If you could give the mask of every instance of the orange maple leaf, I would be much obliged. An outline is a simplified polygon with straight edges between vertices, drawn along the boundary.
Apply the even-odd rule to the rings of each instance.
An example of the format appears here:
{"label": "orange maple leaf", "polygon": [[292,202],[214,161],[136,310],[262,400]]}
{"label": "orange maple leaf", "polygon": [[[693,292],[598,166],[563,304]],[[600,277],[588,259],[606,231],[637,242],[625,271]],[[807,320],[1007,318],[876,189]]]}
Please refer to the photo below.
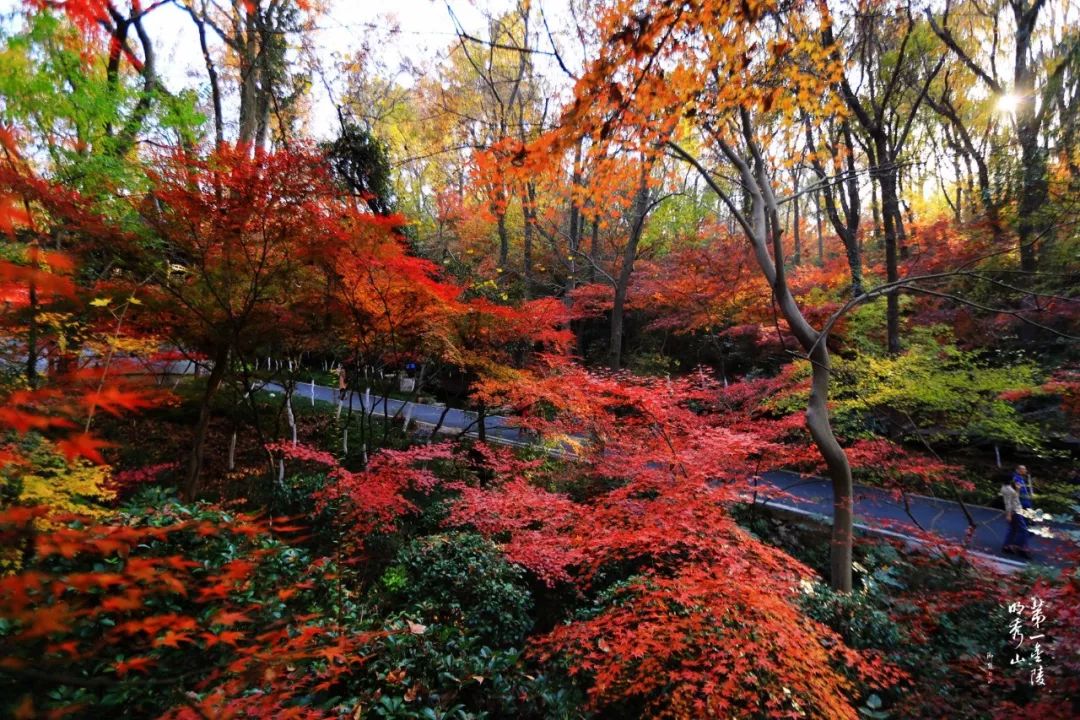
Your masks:
{"label": "orange maple leaf", "polygon": [[210,623],[229,627],[241,622],[249,622],[250,618],[242,612],[223,610],[215,615]]}
{"label": "orange maple leaf", "polygon": [[62,603],[56,605],[41,607],[35,610],[30,618],[31,622],[30,627],[20,634],[23,639],[47,636],[56,633],[64,632],[69,629],[70,609],[67,605]]}
{"label": "orange maple leaf", "polygon": [[97,464],[104,464],[105,460],[99,452],[101,448],[110,447],[111,443],[99,440],[87,433],[79,433],[57,442],[57,446],[69,462],[79,457],[83,457]]}
{"label": "orange maple leaf", "polygon": [[134,657],[127,660],[117,662],[115,666],[116,673],[120,677],[125,677],[129,672],[134,671],[140,672],[144,674],[148,674],[149,668],[154,662],[150,657]]}
{"label": "orange maple leaf", "polygon": [[98,391],[85,393],[83,397],[83,403],[90,408],[96,407],[115,416],[119,416],[125,411],[133,411],[148,407],[152,404],[142,393],[123,390],[114,386],[106,386]]}
{"label": "orange maple leaf", "polygon": [[223,631],[217,636],[220,642],[236,647],[239,641],[244,638],[244,633],[236,631]]}
{"label": "orange maple leaf", "polygon": [[192,643],[193,641],[186,633],[182,634],[169,629],[163,636],[158,638],[154,641],[155,646],[166,646],[174,648],[179,648],[182,642]]}

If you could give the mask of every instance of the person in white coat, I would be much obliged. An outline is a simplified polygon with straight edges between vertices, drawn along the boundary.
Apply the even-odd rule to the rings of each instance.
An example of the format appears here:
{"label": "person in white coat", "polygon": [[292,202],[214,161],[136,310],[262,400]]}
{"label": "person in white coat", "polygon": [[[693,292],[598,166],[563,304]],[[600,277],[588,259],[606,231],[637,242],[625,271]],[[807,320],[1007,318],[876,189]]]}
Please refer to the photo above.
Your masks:
{"label": "person in white coat", "polygon": [[1026,558],[1030,557],[1026,548],[1029,534],[1023,511],[1018,483],[1013,479],[1011,479],[1001,487],[1001,494],[1004,500],[1005,518],[1010,525],[1001,551],[1008,554],[1016,554]]}

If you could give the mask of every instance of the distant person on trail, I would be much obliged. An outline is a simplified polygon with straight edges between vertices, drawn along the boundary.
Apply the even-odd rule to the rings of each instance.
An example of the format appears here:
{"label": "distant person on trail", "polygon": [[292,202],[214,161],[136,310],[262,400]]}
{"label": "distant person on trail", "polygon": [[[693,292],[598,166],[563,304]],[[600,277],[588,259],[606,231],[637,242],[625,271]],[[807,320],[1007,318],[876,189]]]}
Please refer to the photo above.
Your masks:
{"label": "distant person on trail", "polygon": [[1028,531],[1026,522],[1022,514],[1023,509],[1020,500],[1019,483],[1013,478],[1001,487],[1001,494],[1004,500],[1005,516],[1009,528],[1001,551],[1007,554],[1017,554],[1025,558],[1031,558],[1026,548],[1028,540]]}
{"label": "distant person on trail", "polygon": [[1033,506],[1032,497],[1032,480],[1025,465],[1018,465],[1013,476],[1013,481],[1019,485],[1019,498],[1021,505],[1024,509],[1029,509]]}
{"label": "distant person on trail", "polygon": [[343,401],[346,395],[347,385],[347,376],[346,371],[343,365],[340,365],[337,370],[339,395],[339,400]]}

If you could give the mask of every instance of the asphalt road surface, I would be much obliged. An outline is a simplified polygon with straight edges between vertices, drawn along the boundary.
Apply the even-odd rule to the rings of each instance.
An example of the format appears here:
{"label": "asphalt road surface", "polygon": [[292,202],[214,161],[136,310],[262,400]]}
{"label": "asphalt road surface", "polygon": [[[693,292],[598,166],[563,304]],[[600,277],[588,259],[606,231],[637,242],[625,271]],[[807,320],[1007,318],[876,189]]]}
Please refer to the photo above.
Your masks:
{"label": "asphalt road surface", "polygon": [[[911,494],[907,495],[909,515],[902,499],[885,490],[856,484],[854,490],[855,523],[885,534],[895,533],[908,538],[921,534],[920,528],[955,544],[964,545],[970,524],[960,504],[950,500]],[[802,514],[817,515],[831,522],[833,498],[831,484],[827,479],[781,471],[765,473],[764,478],[768,484],[784,493],[782,497],[774,501],[758,499],[768,504],[794,509]],[[966,547],[977,552],[1015,562],[1017,557],[1000,552],[1008,528],[1002,510],[967,503],[966,507],[976,527]],[[1045,564],[1057,564],[1057,558],[1075,545],[1068,539],[1060,536],[1065,532],[1080,530],[1076,525],[1057,523],[1028,521],[1030,534],[1028,548],[1034,562]],[[763,494],[770,495],[770,490],[763,487]]]}
{"label": "asphalt road surface", "polygon": [[[881,489],[856,484],[854,490],[855,525],[861,529],[878,535],[893,537],[912,543],[923,543],[919,538],[927,531],[949,542],[967,547],[1001,569],[1010,570],[1021,568],[1025,563],[1014,556],[1000,553],[1007,527],[1002,510],[969,504],[965,506],[977,528],[967,539],[970,523],[960,503],[951,500],[908,494],[906,510],[903,500]],[[833,507],[831,484],[827,479],[781,471],[765,473],[756,501],[775,508],[831,523]],[[351,396],[353,412],[363,410],[376,416],[409,417],[412,422],[431,427],[441,425],[442,431],[478,435],[479,423],[476,412],[398,400],[353,392]],[[1076,546],[1064,533],[1080,531],[1077,525],[1043,522],[1028,522],[1031,533],[1028,546],[1033,562],[1055,566],[1063,552]],[[515,427],[507,417],[489,414],[483,421],[489,441],[515,445],[529,445],[535,438]],[[311,399],[336,406],[339,400],[338,389],[309,383],[299,383],[294,392],[295,403]],[[281,386],[271,383],[262,387],[266,392],[282,392]],[[348,405],[350,398],[347,394],[343,404]]]}

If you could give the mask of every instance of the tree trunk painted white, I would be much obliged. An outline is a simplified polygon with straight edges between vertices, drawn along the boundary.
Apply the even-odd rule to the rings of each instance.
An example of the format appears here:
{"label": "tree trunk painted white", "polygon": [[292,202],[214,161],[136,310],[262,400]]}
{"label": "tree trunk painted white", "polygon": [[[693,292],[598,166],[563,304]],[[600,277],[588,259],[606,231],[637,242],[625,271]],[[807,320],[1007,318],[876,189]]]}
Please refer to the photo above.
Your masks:
{"label": "tree trunk painted white", "polygon": [[237,432],[234,428],[230,438],[227,467],[229,471],[233,471],[235,468],[235,455],[237,439]]}
{"label": "tree trunk painted white", "polygon": [[297,427],[291,401],[292,397],[292,393],[290,389],[287,391],[286,406],[286,413],[287,419],[291,432],[291,439],[294,446],[297,444]]}

